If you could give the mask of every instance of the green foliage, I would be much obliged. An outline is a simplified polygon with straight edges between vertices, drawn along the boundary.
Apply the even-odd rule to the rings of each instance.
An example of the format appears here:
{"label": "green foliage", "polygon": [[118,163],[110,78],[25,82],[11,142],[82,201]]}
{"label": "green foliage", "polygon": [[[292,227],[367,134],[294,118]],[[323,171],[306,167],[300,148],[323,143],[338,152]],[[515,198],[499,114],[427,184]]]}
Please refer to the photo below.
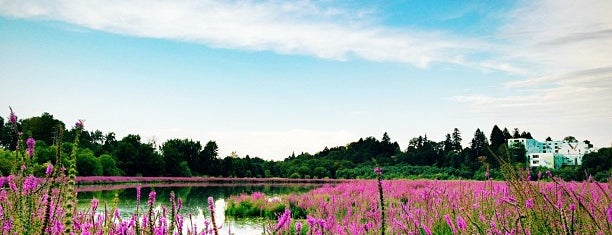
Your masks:
{"label": "green foliage", "polygon": [[[41,116],[37,117],[33,117],[21,120],[22,130],[25,136],[33,137],[38,141],[43,141],[48,144],[52,144],[54,140],[54,134],[58,132],[58,127],[64,127],[64,123],[56,119],[50,113],[44,112]],[[73,137],[70,141],[74,140]]]}
{"label": "green foliage", "polygon": [[5,150],[1,148],[0,149],[0,175],[5,176],[6,176],[14,172],[17,168],[18,159],[15,153],[9,150]]}
{"label": "green foliage", "polygon": [[122,175],[122,173],[120,169],[116,167],[116,162],[113,157],[109,154],[104,154],[99,157],[100,166],[101,164],[103,171],[102,175],[107,176],[118,176]]}
{"label": "green foliage", "polygon": [[301,178],[300,174],[296,172],[295,172],[291,174],[289,178],[296,179],[297,179]]}
{"label": "green foliage", "polygon": [[93,151],[89,149],[82,149],[78,151],[76,162],[76,167],[79,175],[88,176],[99,176],[103,174],[103,167],[98,159],[94,155]]}
{"label": "green foliage", "polygon": [[612,176],[612,147],[608,148],[601,148],[596,152],[592,152],[584,155],[582,162],[582,168],[589,174],[593,176],[599,181],[605,181]]}
{"label": "green foliage", "polygon": [[[401,151],[397,142],[392,141],[388,133],[384,133],[380,141],[373,137],[362,138],[344,146],[326,147],[319,152],[312,154],[308,153],[292,154],[282,161],[271,161],[249,156],[241,157],[234,155],[219,159],[216,141],[208,141],[203,147],[200,142],[187,139],[171,139],[162,144],[158,151],[156,143],[143,143],[139,135],[129,135],[117,140],[114,132],[104,133],[98,130],[91,131],[81,130],[74,127],[66,131],[62,122],[53,118],[52,114],[44,113],[41,116],[23,119],[13,125],[0,117],[0,145],[3,149],[14,150],[18,141],[16,132],[23,132],[27,135],[32,135],[37,141],[32,169],[39,171],[48,162],[55,164],[57,148],[52,143],[61,138],[61,164],[65,166],[69,164],[67,156],[72,150],[74,141],[77,137],[80,149],[76,164],[80,175],[173,176],[271,177],[298,178],[373,178],[371,171],[365,168],[377,165],[383,166],[390,171],[386,178],[480,179],[484,177],[484,167],[489,165],[492,178],[499,178],[494,172],[500,167],[498,160],[493,155],[501,156],[504,160],[516,166],[525,166],[526,160],[525,149],[520,147],[507,149],[506,140],[513,137],[506,127],[502,130],[495,124],[488,139],[480,129],[476,130],[469,147],[463,148],[461,144],[463,134],[455,127],[441,142],[432,141],[425,135],[412,138],[405,151]],[[580,180],[586,178],[585,171],[600,181],[610,177],[612,166],[609,148],[604,148],[598,152],[584,155],[582,167],[551,170],[564,179]],[[18,157],[0,157],[0,173],[5,174],[16,168]],[[531,133],[514,128],[514,137],[531,138]],[[567,140],[576,141],[574,137],[568,136]],[[64,133],[62,137],[54,137],[60,132]]]}

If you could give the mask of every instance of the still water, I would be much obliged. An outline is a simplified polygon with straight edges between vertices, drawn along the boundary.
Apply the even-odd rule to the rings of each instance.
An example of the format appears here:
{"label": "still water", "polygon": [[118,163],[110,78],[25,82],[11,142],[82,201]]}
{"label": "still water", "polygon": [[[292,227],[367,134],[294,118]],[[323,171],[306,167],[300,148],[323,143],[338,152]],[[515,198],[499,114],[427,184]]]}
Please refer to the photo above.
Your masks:
{"label": "still water", "polygon": [[[219,234],[232,234],[257,235],[263,233],[263,227],[268,221],[257,219],[242,219],[226,218],[224,214],[226,199],[233,195],[248,194],[255,192],[261,192],[270,197],[288,194],[306,192],[322,185],[320,184],[198,184],[183,185],[177,184],[160,184],[156,185],[141,185],[141,206],[139,211],[145,211],[149,193],[153,187],[157,195],[156,200],[156,205],[170,206],[169,198],[171,192],[183,200],[183,207],[180,212],[185,218],[185,223],[188,223],[188,214],[192,214],[194,223],[199,230],[204,226],[203,221],[210,218],[207,199],[211,195],[215,200],[216,211],[215,216],[217,224],[223,224]],[[78,187],[78,210],[87,210],[90,206],[90,200],[96,197],[99,201],[98,211],[104,210],[105,204],[110,209],[116,196],[119,200],[117,207],[123,218],[130,218],[136,209],[136,184],[127,185],[121,185],[109,185],[87,186]]]}

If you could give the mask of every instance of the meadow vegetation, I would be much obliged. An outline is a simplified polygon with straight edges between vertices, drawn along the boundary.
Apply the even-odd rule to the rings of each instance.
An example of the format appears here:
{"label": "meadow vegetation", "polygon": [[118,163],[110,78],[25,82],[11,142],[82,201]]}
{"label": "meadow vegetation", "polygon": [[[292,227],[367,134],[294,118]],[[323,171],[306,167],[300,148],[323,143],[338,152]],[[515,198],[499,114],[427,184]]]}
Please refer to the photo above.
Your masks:
{"label": "meadow vegetation", "polygon": [[[371,163],[381,164],[383,167],[360,166],[363,172],[357,173],[377,180],[355,180],[321,187],[305,193],[282,196],[270,196],[260,193],[233,196],[228,200],[227,215],[237,217],[263,217],[271,220],[263,232],[267,234],[612,234],[612,182],[600,183],[589,177],[582,182],[566,181],[553,175],[550,171],[534,171],[517,163],[513,157],[499,157],[492,152],[498,164],[491,168],[491,160],[484,159],[463,168],[482,171],[482,180],[389,180],[397,172],[411,169],[385,164],[384,156]],[[0,179],[0,225],[4,234],[218,234],[220,225],[215,219],[215,204],[212,196],[207,199],[209,216],[203,220],[204,227],[198,228],[192,215],[181,213],[182,199],[171,193],[168,206],[159,205],[154,189],[141,201],[140,187],[136,194],[136,209],[128,219],[121,217],[116,201],[110,205],[100,205],[95,197],[87,210],[77,210],[75,187],[79,170],[79,161],[81,133],[85,133],[83,121],[79,120],[70,131],[75,139],[68,145],[61,142],[64,138],[63,126],[56,129],[53,157],[45,156],[47,149],[36,149],[39,142],[30,136],[26,138],[20,131],[16,116],[11,109],[7,125],[15,135],[14,150],[2,150],[3,171],[10,173]],[[419,169],[440,177],[453,178],[452,174],[463,174],[462,170],[449,174],[451,168],[438,173],[432,168]],[[383,136],[383,146],[396,146]],[[387,160],[396,161],[392,156]],[[502,177],[503,181],[493,180]]]}
{"label": "meadow vegetation", "polygon": [[[506,128],[502,129],[495,125],[488,136],[479,129],[475,131],[468,146],[462,146],[465,134],[456,128],[441,141],[434,141],[426,135],[410,139],[406,149],[402,149],[385,132],[380,140],[373,137],[362,138],[344,146],[326,147],[315,154],[307,153],[291,154],[281,161],[265,160],[256,156],[232,154],[228,156],[219,156],[217,143],[213,141],[204,142],[188,139],[169,139],[160,144],[154,139],[144,140],[139,134],[131,134],[124,137],[117,137],[114,132],[103,133],[99,130],[90,131],[73,127],[67,129],[63,122],[56,119],[49,112],[43,115],[5,122],[0,116],[0,174],[5,176],[20,165],[12,152],[16,150],[18,141],[25,142],[27,138],[34,138],[36,156],[31,167],[35,176],[44,176],[45,165],[48,161],[57,166],[55,156],[57,151],[68,153],[72,151],[75,141],[79,141],[75,163],[78,176],[212,177],[240,178],[347,179],[376,179],[371,169],[377,165],[385,168],[385,179],[468,179],[485,180],[484,174],[489,166],[490,178],[504,180],[500,171],[501,167],[493,155],[506,156],[510,164],[524,168],[526,161],[525,150],[519,146],[508,149],[505,142],[510,138],[532,138],[531,133],[514,129],[513,133]],[[582,165],[565,167],[551,170],[553,174],[566,180],[585,180],[591,175],[600,182],[606,182],[612,171],[612,148],[603,148],[584,156]],[[531,172],[546,171],[546,169],[531,169]],[[66,158],[59,164],[66,165]]]}

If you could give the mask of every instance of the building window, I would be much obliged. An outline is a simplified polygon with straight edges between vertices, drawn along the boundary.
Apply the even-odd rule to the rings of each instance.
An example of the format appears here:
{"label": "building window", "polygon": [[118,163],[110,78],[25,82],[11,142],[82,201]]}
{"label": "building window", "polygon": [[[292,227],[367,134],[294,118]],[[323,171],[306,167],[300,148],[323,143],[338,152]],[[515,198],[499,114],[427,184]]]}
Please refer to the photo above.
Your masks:
{"label": "building window", "polygon": [[534,159],[533,164],[539,164],[539,160],[535,160]]}
{"label": "building window", "polygon": [[534,160],[535,158],[539,158],[539,155],[533,155]]}

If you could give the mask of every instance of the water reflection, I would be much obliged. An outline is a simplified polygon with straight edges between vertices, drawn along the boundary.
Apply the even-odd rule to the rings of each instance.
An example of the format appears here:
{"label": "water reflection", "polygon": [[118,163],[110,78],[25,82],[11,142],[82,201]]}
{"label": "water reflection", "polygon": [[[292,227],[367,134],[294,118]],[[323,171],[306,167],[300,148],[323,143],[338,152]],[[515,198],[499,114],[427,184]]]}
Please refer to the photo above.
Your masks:
{"label": "water reflection", "polygon": [[[207,197],[212,196],[215,200],[216,211],[215,216],[218,224],[224,224],[219,234],[229,234],[230,229],[232,234],[261,234],[266,221],[255,219],[244,219],[236,220],[232,218],[225,218],[224,214],[226,199],[233,195],[248,194],[255,192],[261,192],[271,197],[286,194],[306,192],[322,185],[319,184],[203,184],[174,184],[145,184],[141,185],[140,213],[147,210],[147,202],[149,193],[154,189],[157,195],[156,199],[157,209],[161,209],[161,205],[168,207],[172,206],[169,200],[171,192],[174,192],[176,197],[182,199],[183,203],[181,214],[185,215],[185,223],[189,223],[189,214],[191,214],[193,223],[200,229],[204,226],[204,220],[209,219],[209,215]],[[112,208],[114,198],[118,198],[117,207],[123,218],[129,218],[136,210],[136,184],[119,184],[115,185],[78,186],[77,189],[79,202],[78,207],[80,211],[89,209],[91,199],[96,198],[101,202],[98,210],[103,211],[105,207]]]}

